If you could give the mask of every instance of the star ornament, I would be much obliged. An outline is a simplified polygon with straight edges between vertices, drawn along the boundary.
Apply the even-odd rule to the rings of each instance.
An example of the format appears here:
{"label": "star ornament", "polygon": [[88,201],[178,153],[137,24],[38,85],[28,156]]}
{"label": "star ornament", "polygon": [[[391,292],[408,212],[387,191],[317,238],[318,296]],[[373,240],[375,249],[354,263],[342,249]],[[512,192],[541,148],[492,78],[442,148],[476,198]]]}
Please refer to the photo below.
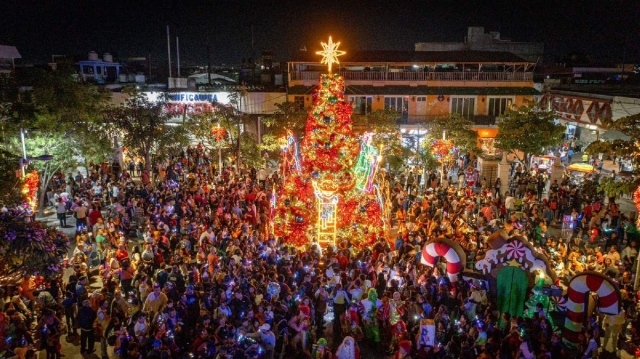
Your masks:
{"label": "star ornament", "polygon": [[321,42],[323,49],[322,51],[318,51],[315,53],[322,56],[321,63],[328,65],[328,73],[331,73],[332,64],[339,64],[337,57],[344,55],[347,52],[338,49],[340,42],[334,43],[330,35],[328,43]]}

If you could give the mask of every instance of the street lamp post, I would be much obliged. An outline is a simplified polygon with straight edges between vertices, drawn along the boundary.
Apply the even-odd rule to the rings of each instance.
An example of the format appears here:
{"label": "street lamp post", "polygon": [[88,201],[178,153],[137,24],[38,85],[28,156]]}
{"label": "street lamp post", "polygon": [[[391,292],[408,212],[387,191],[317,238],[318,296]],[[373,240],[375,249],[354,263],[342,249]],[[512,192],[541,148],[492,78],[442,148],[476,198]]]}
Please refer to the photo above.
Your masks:
{"label": "street lamp post", "polygon": [[[21,126],[20,130],[21,140],[23,155],[22,160],[27,161],[26,145],[25,140],[25,131]],[[25,176],[25,167],[27,166],[23,166],[21,163],[21,174],[24,179]]]}
{"label": "street lamp post", "polygon": [[[444,183],[444,174],[445,166],[444,155],[443,157],[442,166],[440,180],[440,185],[442,186]],[[442,136],[442,140],[445,141],[446,141],[446,130],[443,130]]]}

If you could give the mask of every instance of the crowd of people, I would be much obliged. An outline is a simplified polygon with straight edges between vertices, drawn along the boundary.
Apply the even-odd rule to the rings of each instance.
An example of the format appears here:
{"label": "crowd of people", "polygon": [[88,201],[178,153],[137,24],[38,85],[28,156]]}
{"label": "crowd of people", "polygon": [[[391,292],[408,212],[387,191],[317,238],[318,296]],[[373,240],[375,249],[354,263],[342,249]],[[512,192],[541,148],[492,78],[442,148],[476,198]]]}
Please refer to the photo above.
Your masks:
{"label": "crowd of people", "polygon": [[[615,203],[587,197],[567,181],[537,184],[548,180],[516,168],[504,182],[509,190],[501,192],[502,181],[459,181],[458,185],[439,182],[437,174],[410,170],[400,174],[387,174],[397,237],[390,240],[382,238],[362,249],[353,248],[347,239],[341,239],[335,247],[296,249],[270,233],[270,190],[282,184],[276,174],[266,177],[263,170],[219,168],[201,147],[192,147],[155,165],[151,174],[139,163],[128,163],[123,167],[106,164],[92,166],[87,176],[59,174],[48,196],[63,227],[70,215],[76,222],[75,250],[67,261],[74,273],[65,280],[60,276],[38,286],[28,277],[2,308],[5,314],[0,323],[9,333],[10,347],[20,358],[33,356],[35,347],[47,351],[47,359],[60,359],[60,337],[80,337],[80,353],[127,359],[158,358],[280,358],[347,359],[368,358],[594,358],[607,334],[615,349],[628,338],[638,341],[637,297],[632,285],[638,256],[635,224],[622,214]],[[593,313],[576,348],[567,347],[542,307],[529,317],[512,317],[497,310],[497,298],[482,281],[448,282],[444,260],[434,268],[420,264],[421,247],[430,239],[444,236],[460,244],[468,254],[468,271],[476,271],[472,264],[485,256],[488,237],[499,229],[527,239],[549,257],[563,287],[574,274],[587,269],[601,271],[617,281],[623,295],[624,321]],[[563,238],[549,232],[567,214],[573,225]],[[432,320],[436,337],[423,341],[424,320]],[[462,159],[462,169],[472,163]]]}

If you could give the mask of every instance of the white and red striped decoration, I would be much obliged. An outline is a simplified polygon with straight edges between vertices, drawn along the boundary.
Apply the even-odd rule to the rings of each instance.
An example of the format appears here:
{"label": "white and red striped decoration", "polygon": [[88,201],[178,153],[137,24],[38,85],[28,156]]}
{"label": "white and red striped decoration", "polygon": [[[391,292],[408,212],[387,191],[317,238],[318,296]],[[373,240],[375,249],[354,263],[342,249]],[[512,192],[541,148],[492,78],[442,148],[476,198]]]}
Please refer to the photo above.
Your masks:
{"label": "white and red striped decoration", "polygon": [[448,240],[442,239],[436,239],[431,241],[424,246],[422,250],[421,263],[428,266],[433,267],[436,265],[438,257],[443,257],[447,262],[446,270],[448,278],[452,282],[457,282],[460,278],[460,273],[464,270],[464,265],[463,261],[458,253],[449,242]]}
{"label": "white and red striped decoration", "polygon": [[566,308],[567,308],[563,336],[564,340],[573,343],[577,343],[579,334],[582,330],[585,308],[588,304],[586,301],[587,293],[594,292],[598,295],[598,309],[600,313],[616,315],[620,312],[620,293],[617,285],[608,278],[599,273],[589,271],[583,272],[573,277],[569,284]]}

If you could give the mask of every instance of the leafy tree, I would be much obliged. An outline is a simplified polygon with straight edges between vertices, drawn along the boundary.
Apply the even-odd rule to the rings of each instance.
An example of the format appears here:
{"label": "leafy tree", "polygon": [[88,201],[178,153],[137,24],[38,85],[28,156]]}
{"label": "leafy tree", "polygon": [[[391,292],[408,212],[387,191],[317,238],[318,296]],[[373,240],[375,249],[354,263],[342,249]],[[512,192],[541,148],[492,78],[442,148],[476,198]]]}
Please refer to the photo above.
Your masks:
{"label": "leafy tree", "polygon": [[470,153],[477,155],[482,152],[478,146],[478,133],[472,129],[474,122],[457,113],[453,113],[445,117],[437,117],[431,124],[431,128],[427,137],[428,141],[425,141],[425,145],[430,145],[433,141],[442,139],[442,134],[446,133],[446,140],[450,140],[460,153]]}
{"label": "leafy tree", "polygon": [[[53,155],[54,159],[48,162],[34,161],[31,165],[40,171],[40,210],[43,211],[45,193],[51,179],[56,172],[75,168],[85,153],[103,151],[110,147],[108,141],[102,138],[101,133],[92,130],[95,123],[101,119],[102,110],[109,98],[109,92],[99,92],[95,86],[78,82],[74,77],[72,69],[64,68],[56,71],[39,69],[19,74],[11,80],[2,82],[2,94],[4,102],[2,114],[3,135],[7,134],[0,147],[17,157],[23,157],[22,145],[20,141],[20,129],[28,129],[28,135],[25,140],[27,157],[37,157],[43,155]],[[24,87],[18,89],[18,84]]]}
{"label": "leafy tree", "polygon": [[383,160],[383,166],[386,162],[392,169],[397,170],[401,168],[405,163],[407,159],[418,159],[418,151],[413,147],[403,145],[402,140],[397,122],[398,115],[397,111],[390,109],[378,110],[366,115],[355,115],[352,117],[354,126],[354,132],[361,134],[365,132],[370,132],[374,133],[372,145],[380,150]]}
{"label": "leafy tree", "polygon": [[9,205],[17,203],[20,203],[23,197],[20,193],[20,179],[16,175],[17,165],[19,162],[19,157],[13,153],[0,148],[0,205]]}
{"label": "leafy tree", "polygon": [[585,151],[590,154],[607,153],[619,156],[631,156],[633,163],[636,168],[640,162],[640,144],[637,140],[640,135],[640,113],[635,115],[627,116],[614,121],[610,119],[603,120],[604,127],[612,130],[619,131],[630,137],[628,140],[619,139],[612,141],[597,140],[593,142],[586,147]]}
{"label": "leafy tree", "polygon": [[25,141],[29,157],[37,157],[45,155],[50,155],[53,159],[46,161],[34,161],[30,163],[38,172],[40,176],[39,211],[41,216],[46,206],[46,195],[47,189],[51,184],[51,180],[59,173],[65,174],[66,170],[77,168],[78,164],[78,160],[82,154],[78,150],[73,144],[72,136],[66,136],[62,133],[58,132],[45,132],[26,139]]}
{"label": "leafy tree", "polygon": [[306,123],[307,111],[294,102],[282,102],[284,103],[275,104],[277,108],[276,112],[272,115],[262,119],[262,123],[268,128],[268,132],[262,136],[262,140],[259,148],[263,151],[268,151],[270,159],[279,157],[280,146],[278,140],[284,136],[290,131],[297,140],[301,141],[303,136]]}
{"label": "leafy tree", "polygon": [[500,121],[498,125],[498,134],[496,137],[496,147],[503,150],[507,154],[513,154],[529,171],[529,164],[527,160],[530,155],[539,155],[543,153],[545,148],[559,145],[562,141],[562,136],[565,131],[565,127],[555,123],[555,111],[542,108],[533,103],[526,106],[522,106],[516,109],[508,109],[504,114],[500,116]]}
{"label": "leafy tree", "polygon": [[229,95],[229,104],[222,104],[217,102],[213,102],[214,110],[211,118],[213,123],[218,124],[225,129],[229,137],[231,143],[235,143],[235,151],[236,169],[240,168],[241,158],[247,163],[251,162],[253,164],[259,163],[260,159],[259,151],[257,143],[257,138],[244,129],[253,122],[252,118],[247,114],[240,111],[243,99],[246,95],[246,89],[242,89]]}
{"label": "leafy tree", "polygon": [[166,98],[161,98],[157,101],[150,101],[146,95],[134,89],[125,89],[128,97],[120,107],[111,107],[104,111],[104,121],[101,126],[110,136],[116,136],[122,140],[123,145],[142,156],[145,161],[145,170],[151,170],[151,156],[169,149],[187,145],[189,141],[187,128],[183,126],[173,126],[169,124],[170,117],[164,110]]}
{"label": "leafy tree", "polygon": [[438,117],[430,123],[430,129],[422,144],[422,148],[421,159],[425,169],[434,169],[441,166],[444,176],[452,165],[455,158],[448,156],[439,161],[432,152],[432,147],[435,142],[443,140],[443,133],[447,141],[450,141],[453,146],[457,148],[458,153],[463,154],[469,153],[477,156],[481,151],[478,145],[478,135],[476,131],[472,130],[473,122],[462,116],[455,113],[445,117]]}
{"label": "leafy tree", "polygon": [[6,285],[24,275],[40,275],[46,278],[60,273],[62,259],[67,256],[69,248],[69,241],[67,236],[63,233],[38,221],[27,221],[25,214],[18,208],[9,208],[6,212],[0,213],[0,273],[0,284]]}
{"label": "leafy tree", "polygon": [[598,186],[598,192],[604,192],[608,198],[616,200],[615,199],[622,195],[628,195],[634,192],[638,186],[638,181],[633,181],[629,179],[616,180],[616,179],[609,177],[605,177],[600,180]]}

